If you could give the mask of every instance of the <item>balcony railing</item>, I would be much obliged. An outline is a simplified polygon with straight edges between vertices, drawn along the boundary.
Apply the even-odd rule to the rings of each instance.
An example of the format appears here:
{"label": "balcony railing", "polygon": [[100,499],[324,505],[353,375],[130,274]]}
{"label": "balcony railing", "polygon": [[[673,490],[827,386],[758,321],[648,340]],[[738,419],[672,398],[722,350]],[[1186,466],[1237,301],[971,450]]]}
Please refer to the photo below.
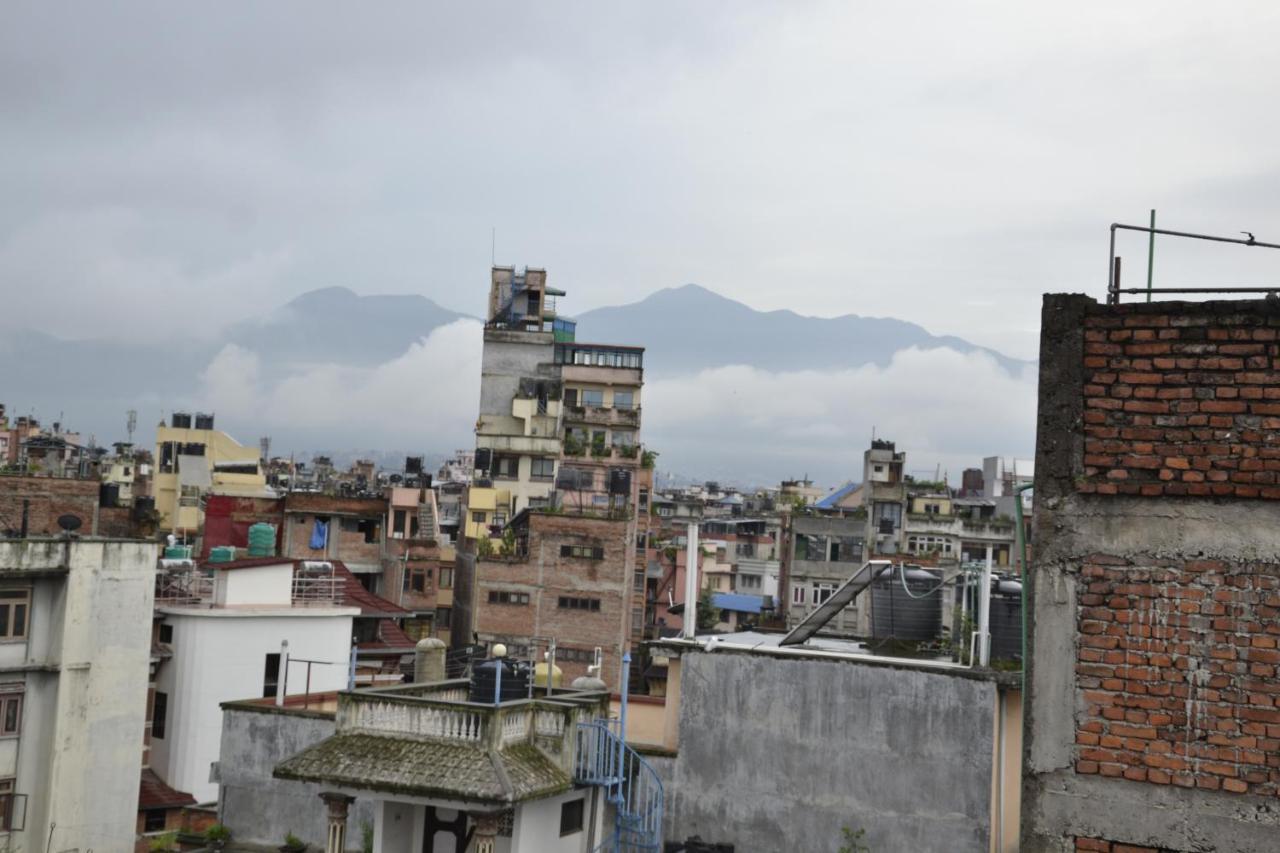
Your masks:
{"label": "balcony railing", "polygon": [[[184,568],[175,570],[162,571],[156,575],[155,600],[157,605],[200,607],[214,607],[217,598],[215,574],[212,569]],[[343,599],[344,579],[330,573],[300,573],[292,577],[290,603],[294,607],[321,606],[333,606]]]}

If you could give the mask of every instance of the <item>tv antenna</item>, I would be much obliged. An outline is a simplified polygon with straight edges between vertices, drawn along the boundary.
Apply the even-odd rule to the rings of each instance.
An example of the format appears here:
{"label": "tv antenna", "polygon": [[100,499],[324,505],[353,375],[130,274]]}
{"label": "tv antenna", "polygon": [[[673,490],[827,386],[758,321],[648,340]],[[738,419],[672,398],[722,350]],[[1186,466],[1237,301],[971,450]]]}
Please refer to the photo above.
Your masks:
{"label": "tv antenna", "polygon": [[137,410],[131,409],[126,412],[127,418],[127,428],[128,440],[131,445],[133,442],[133,436],[137,423]]}

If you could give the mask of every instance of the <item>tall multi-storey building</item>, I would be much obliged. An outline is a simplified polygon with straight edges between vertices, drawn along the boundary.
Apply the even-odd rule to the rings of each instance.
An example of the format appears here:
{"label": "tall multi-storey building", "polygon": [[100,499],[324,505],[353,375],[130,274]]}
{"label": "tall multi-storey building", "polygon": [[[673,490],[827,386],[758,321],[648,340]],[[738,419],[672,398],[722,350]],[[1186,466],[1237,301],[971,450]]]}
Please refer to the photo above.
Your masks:
{"label": "tall multi-storey building", "polygon": [[[463,518],[462,538],[473,544],[480,561],[471,573],[467,558],[460,556],[454,610],[472,600],[472,614],[463,615],[463,633],[473,630],[483,639],[503,639],[520,646],[521,627],[534,631],[574,623],[573,637],[585,666],[587,652],[599,646],[606,656],[605,673],[617,672],[623,651],[643,636],[645,624],[645,561],[651,481],[640,474],[648,462],[640,443],[644,351],[641,347],[578,343],[575,322],[556,316],[554,299],[565,294],[548,286],[546,270],[494,267],[491,274],[489,313],[484,332],[480,412],[476,432],[476,469]],[[554,573],[542,569],[532,581],[538,589],[501,589],[491,586],[496,576],[486,562],[518,556],[554,564]],[[557,522],[554,552],[515,554],[515,536],[526,542],[543,525],[516,518],[549,510],[564,516]],[[552,574],[556,582],[591,588],[592,595],[550,595]],[[513,619],[507,607],[550,608],[545,615]],[[602,552],[612,564],[601,572]],[[609,620],[590,614],[615,613]]]}
{"label": "tall multi-storey building", "polygon": [[871,448],[864,452],[863,505],[867,510],[865,542],[868,556],[896,554],[904,550],[904,522],[906,513],[907,493],[904,471],[906,454],[897,452],[893,442],[873,439]]}
{"label": "tall multi-storey building", "polygon": [[147,711],[147,688],[152,651],[150,610],[154,585],[156,545],[138,540],[52,538],[0,541],[0,778],[0,848],[42,853],[74,849],[131,850],[134,845],[140,785],[138,777]]}

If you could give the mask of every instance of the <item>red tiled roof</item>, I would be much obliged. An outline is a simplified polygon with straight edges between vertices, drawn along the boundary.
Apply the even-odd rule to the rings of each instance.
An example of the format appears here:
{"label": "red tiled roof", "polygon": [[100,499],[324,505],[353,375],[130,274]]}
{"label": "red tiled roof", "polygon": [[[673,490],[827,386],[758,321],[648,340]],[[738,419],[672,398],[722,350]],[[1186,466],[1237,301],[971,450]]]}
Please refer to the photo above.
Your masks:
{"label": "red tiled roof", "polygon": [[161,780],[151,768],[143,768],[141,772],[140,785],[139,810],[150,810],[176,808],[183,806],[193,805],[197,802],[192,795],[172,788]]}
{"label": "red tiled roof", "polygon": [[347,567],[341,561],[330,561],[334,570],[334,574],[342,579],[343,606],[359,607],[363,616],[376,616],[381,615],[397,617],[410,615],[411,611],[397,605],[367,590]]}
{"label": "red tiled roof", "polygon": [[363,651],[375,651],[383,649],[396,650],[413,649],[416,644],[399,626],[393,619],[383,619],[379,621],[377,631],[379,640],[358,644],[358,648]]}

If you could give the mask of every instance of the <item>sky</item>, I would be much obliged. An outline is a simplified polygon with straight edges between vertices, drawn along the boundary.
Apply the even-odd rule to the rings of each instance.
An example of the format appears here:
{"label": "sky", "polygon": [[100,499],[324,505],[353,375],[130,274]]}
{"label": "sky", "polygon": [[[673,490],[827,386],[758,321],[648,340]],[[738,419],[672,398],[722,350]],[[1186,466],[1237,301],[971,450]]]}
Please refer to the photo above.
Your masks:
{"label": "sky", "polygon": [[[454,310],[482,313],[490,261],[545,266],[578,310],[636,300],[657,289],[695,282],[761,310],[899,317],[1027,360],[1037,355],[1039,296],[1052,290],[1103,294],[1108,223],[1143,223],[1153,206],[1166,227],[1280,240],[1280,113],[1270,108],[1280,64],[1274,41],[1280,6],[1176,2],[1109,4],[781,2],[695,3],[221,3],[5,4],[0,43],[0,329],[28,328],[67,338],[216,337],[226,326],[317,288],[338,285],[363,293],[421,293]],[[1160,242],[1156,283],[1271,283],[1278,262],[1263,252]],[[1119,246],[1132,282],[1145,276],[1145,242],[1129,236]]]}

